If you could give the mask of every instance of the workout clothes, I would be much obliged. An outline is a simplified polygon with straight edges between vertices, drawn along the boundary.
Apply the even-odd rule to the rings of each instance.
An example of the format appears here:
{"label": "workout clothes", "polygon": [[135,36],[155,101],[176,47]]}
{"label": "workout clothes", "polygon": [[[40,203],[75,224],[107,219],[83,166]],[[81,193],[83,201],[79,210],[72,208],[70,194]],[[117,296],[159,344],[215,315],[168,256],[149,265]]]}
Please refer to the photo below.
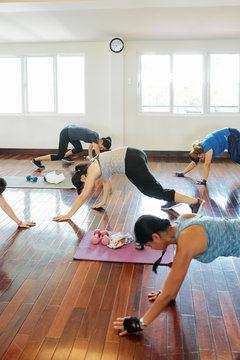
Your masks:
{"label": "workout clothes", "polygon": [[93,159],[93,161],[98,160],[101,171],[101,175],[100,178],[109,178],[115,174],[125,174],[130,181],[145,195],[151,197],[168,201],[174,201],[175,197],[175,190],[169,189],[164,189],[151,173],[148,168],[147,163],[147,158],[146,154],[142,150],[130,147],[123,147],[107,152],[102,153]]}
{"label": "workout clothes", "polygon": [[69,142],[73,145],[72,153],[75,154],[82,152],[83,150],[80,140],[81,140],[87,143],[98,143],[99,137],[98,133],[86,128],[75,125],[70,125],[66,127],[60,132],[59,141],[58,153],[56,154],[51,154],[51,161],[61,160],[64,156],[67,151]]}
{"label": "workout clothes", "polygon": [[228,128],[224,128],[220,130],[218,130],[213,132],[207,136],[205,138],[201,143],[201,147],[203,148],[203,152],[205,153],[209,151],[212,148],[213,152],[212,158],[214,158],[221,153],[226,149],[228,149],[228,138],[230,134],[230,132]]}
{"label": "workout clothes", "polygon": [[101,171],[101,177],[99,178],[110,178],[112,175],[117,174],[125,174],[125,159],[128,147],[122,147],[114,150],[102,153],[97,156],[99,163]]}
{"label": "workout clothes", "polygon": [[237,163],[240,164],[240,133],[237,129],[229,128],[230,134],[230,135],[228,138],[228,150],[230,157],[232,161]]}
{"label": "workout clothes", "polygon": [[82,140],[83,141],[87,143],[94,143],[98,144],[99,138],[99,134],[96,132],[87,128],[78,126],[76,125],[69,125],[68,128],[68,134],[70,141]]}
{"label": "workout clothes", "polygon": [[180,218],[176,220],[178,227],[175,236],[176,242],[180,232],[186,228],[193,225],[201,225],[204,229],[206,233],[207,237],[207,249],[201,254],[194,258],[200,262],[207,263],[211,262],[220,256],[226,257],[231,256],[240,257],[240,219],[236,219],[214,218],[206,216],[198,215],[192,218]]}

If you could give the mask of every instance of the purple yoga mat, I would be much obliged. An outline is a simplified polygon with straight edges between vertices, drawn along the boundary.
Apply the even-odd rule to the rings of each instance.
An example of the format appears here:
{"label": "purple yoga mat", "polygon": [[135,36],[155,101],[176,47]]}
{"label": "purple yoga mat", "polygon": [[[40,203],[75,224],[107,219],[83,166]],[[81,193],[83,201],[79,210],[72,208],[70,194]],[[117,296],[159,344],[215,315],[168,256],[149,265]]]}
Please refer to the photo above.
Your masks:
{"label": "purple yoga mat", "polygon": [[[93,231],[88,231],[85,235],[81,241],[79,246],[74,256],[74,259],[81,260],[103,261],[114,262],[134,263],[153,264],[161,255],[161,251],[157,250],[153,250],[149,247],[145,247],[144,250],[136,250],[134,241],[120,248],[116,249],[112,249],[105,246],[100,243],[96,245],[91,243],[91,239],[93,235]],[[161,265],[167,265],[173,263],[174,253],[174,245],[169,245],[167,250],[162,260]],[[110,232],[110,235],[117,233],[115,232]],[[132,236],[134,234],[130,233]]]}

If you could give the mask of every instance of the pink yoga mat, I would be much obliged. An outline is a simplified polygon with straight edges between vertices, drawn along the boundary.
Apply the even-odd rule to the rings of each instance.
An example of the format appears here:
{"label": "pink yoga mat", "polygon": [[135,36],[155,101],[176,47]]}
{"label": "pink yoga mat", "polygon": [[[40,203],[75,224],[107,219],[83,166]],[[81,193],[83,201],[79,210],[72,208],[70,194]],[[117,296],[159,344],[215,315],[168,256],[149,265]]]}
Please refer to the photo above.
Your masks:
{"label": "pink yoga mat", "polygon": [[[161,251],[157,250],[153,250],[149,247],[145,247],[144,250],[136,250],[134,241],[120,248],[116,249],[111,249],[105,246],[100,243],[96,245],[91,243],[91,239],[93,235],[93,231],[88,231],[85,235],[81,241],[79,246],[74,256],[74,259],[81,260],[103,261],[114,262],[134,263],[153,264],[161,255]],[[169,245],[167,250],[162,260],[161,265],[167,265],[173,263],[174,253],[174,245]],[[115,233],[116,232],[110,232],[110,236]],[[131,233],[132,237],[134,235]]]}

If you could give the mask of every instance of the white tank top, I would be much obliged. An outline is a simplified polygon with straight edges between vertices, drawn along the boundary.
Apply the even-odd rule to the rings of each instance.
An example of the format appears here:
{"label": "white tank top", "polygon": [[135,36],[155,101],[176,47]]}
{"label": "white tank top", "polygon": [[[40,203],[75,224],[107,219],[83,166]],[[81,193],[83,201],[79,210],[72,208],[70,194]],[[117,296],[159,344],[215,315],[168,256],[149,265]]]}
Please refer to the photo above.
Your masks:
{"label": "white tank top", "polygon": [[122,147],[111,151],[107,151],[102,153],[97,156],[94,160],[97,159],[99,163],[101,174],[100,179],[105,178],[110,178],[112,175],[117,174],[125,174],[125,160],[127,149],[127,147]]}

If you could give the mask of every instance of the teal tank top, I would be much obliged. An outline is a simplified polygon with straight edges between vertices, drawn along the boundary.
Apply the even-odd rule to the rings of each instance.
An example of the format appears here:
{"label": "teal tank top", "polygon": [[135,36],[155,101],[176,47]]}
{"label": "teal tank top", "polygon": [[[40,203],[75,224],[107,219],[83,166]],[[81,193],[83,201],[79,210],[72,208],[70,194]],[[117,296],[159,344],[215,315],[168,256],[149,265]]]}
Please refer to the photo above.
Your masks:
{"label": "teal tank top", "polygon": [[180,218],[176,220],[178,227],[175,236],[176,242],[180,232],[186,228],[193,225],[201,225],[204,229],[206,233],[207,237],[207,249],[201,254],[194,258],[200,262],[207,263],[211,262],[220,256],[226,257],[231,256],[240,257],[240,219],[235,219],[215,218],[206,216],[196,215],[198,216],[188,219]]}

